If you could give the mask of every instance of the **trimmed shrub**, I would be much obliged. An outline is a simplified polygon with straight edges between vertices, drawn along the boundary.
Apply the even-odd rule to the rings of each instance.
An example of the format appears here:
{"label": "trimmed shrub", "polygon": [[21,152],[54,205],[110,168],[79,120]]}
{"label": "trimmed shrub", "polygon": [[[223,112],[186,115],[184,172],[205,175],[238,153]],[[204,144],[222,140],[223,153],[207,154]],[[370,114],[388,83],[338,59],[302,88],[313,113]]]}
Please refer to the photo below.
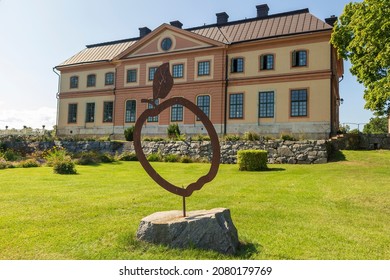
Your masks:
{"label": "trimmed shrub", "polygon": [[70,157],[65,158],[67,159],[56,161],[53,165],[53,172],[57,174],[77,174],[77,171],[75,167],[75,163],[72,161]]}
{"label": "trimmed shrub", "polygon": [[237,152],[237,162],[239,166],[239,170],[242,171],[256,171],[267,170],[267,151],[261,150],[242,150]]}
{"label": "trimmed shrub", "polygon": [[133,141],[133,137],[135,126],[132,126],[124,130],[124,135],[126,140],[129,141]]}
{"label": "trimmed shrub", "polygon": [[23,161],[18,164],[18,167],[25,168],[38,167],[40,166],[39,162],[34,159],[28,159],[24,161]]}
{"label": "trimmed shrub", "polygon": [[122,154],[118,157],[119,162],[120,161],[138,161],[138,159],[135,153],[132,153],[126,152]]}

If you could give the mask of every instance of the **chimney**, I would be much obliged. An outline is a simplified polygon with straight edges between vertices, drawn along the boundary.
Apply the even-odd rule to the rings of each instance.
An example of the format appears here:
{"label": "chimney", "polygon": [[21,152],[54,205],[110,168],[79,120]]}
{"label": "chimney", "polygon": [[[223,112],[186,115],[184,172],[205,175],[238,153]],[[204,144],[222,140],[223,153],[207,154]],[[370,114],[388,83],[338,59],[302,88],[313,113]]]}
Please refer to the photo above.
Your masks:
{"label": "chimney", "polygon": [[269,8],[267,4],[261,4],[263,5],[258,5],[256,6],[257,10],[257,17],[259,18],[268,16]]}
{"label": "chimney", "polygon": [[325,19],[325,22],[330,25],[333,26],[334,26],[338,19],[335,15],[334,15],[330,16],[331,17]]}
{"label": "chimney", "polygon": [[178,28],[182,29],[183,24],[179,21],[177,20],[175,21],[170,22],[171,25]]}
{"label": "chimney", "polygon": [[140,37],[141,38],[149,34],[151,31],[148,27],[141,27],[140,29],[139,27]]}
{"label": "chimney", "polygon": [[220,12],[222,13],[218,13],[216,14],[217,18],[217,24],[219,25],[226,24],[228,21],[229,15],[225,12]]}

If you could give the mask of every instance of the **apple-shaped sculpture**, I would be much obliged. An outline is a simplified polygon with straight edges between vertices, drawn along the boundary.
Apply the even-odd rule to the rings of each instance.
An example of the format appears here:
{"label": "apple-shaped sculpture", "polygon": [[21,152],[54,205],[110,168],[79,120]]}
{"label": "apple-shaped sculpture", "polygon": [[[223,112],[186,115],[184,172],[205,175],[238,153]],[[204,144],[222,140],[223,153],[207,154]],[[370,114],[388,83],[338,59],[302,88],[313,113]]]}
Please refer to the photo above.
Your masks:
{"label": "apple-shaped sculpture", "polygon": [[[156,106],[155,102],[158,98],[162,99],[166,97],[170,91],[173,85],[173,79],[169,71],[169,64],[165,63],[157,69],[153,82],[153,99],[149,100],[143,99],[141,102],[152,104],[152,108],[145,110],[136,121],[133,140],[135,151],[140,163],[151,178],[163,188],[170,192],[183,197],[183,203],[185,208],[185,197],[189,197],[195,190],[199,190],[207,183],[214,179],[218,171],[220,160],[220,146],[218,136],[213,125],[205,113],[200,108],[190,101],[181,97],[175,97],[167,100]],[[143,151],[141,141],[141,133],[143,125],[148,118],[149,117],[154,117],[160,114],[161,112],[175,104],[179,104],[187,108],[195,114],[204,125],[210,137],[212,149],[212,159],[211,166],[208,173],[200,178],[195,182],[191,183],[185,188],[176,186],[166,180],[158,174],[148,161]],[[185,215],[185,209],[184,210],[184,217]]]}

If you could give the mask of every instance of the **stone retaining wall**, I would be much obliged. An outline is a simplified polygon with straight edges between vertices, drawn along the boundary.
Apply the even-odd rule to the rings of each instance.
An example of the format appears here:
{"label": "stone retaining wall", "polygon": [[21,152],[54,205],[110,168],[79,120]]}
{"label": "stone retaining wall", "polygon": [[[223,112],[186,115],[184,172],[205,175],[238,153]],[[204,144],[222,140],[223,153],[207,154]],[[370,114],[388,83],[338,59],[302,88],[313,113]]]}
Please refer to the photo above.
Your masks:
{"label": "stone retaining wall", "polygon": [[[293,141],[272,140],[268,141],[225,141],[221,142],[221,163],[230,164],[236,163],[237,159],[237,151],[241,150],[254,149],[266,150],[268,153],[268,163],[311,164],[326,163],[328,159],[328,142],[324,140],[308,141]],[[90,151],[98,151],[103,153],[120,154],[124,152],[134,152],[134,147],[132,142],[100,141],[62,141],[40,142],[28,142],[23,141],[19,142],[3,142],[7,147],[21,152],[24,154],[29,154],[35,151],[49,149],[55,146],[62,147],[72,153],[76,153]],[[171,154],[186,155],[195,158],[211,158],[211,145],[209,141],[199,142],[184,142],[180,141],[176,142],[143,142],[144,150],[145,154],[156,153],[160,152],[164,155]]]}

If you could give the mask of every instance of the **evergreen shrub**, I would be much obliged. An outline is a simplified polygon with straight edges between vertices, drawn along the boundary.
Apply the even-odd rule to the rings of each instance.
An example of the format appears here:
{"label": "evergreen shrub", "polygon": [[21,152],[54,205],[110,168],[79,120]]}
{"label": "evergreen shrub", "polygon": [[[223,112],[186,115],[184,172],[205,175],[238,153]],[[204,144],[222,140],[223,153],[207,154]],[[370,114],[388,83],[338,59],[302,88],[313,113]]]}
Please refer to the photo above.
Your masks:
{"label": "evergreen shrub", "polygon": [[237,152],[237,162],[239,166],[239,170],[242,171],[259,171],[266,170],[268,169],[267,164],[267,151],[261,150],[242,150]]}

